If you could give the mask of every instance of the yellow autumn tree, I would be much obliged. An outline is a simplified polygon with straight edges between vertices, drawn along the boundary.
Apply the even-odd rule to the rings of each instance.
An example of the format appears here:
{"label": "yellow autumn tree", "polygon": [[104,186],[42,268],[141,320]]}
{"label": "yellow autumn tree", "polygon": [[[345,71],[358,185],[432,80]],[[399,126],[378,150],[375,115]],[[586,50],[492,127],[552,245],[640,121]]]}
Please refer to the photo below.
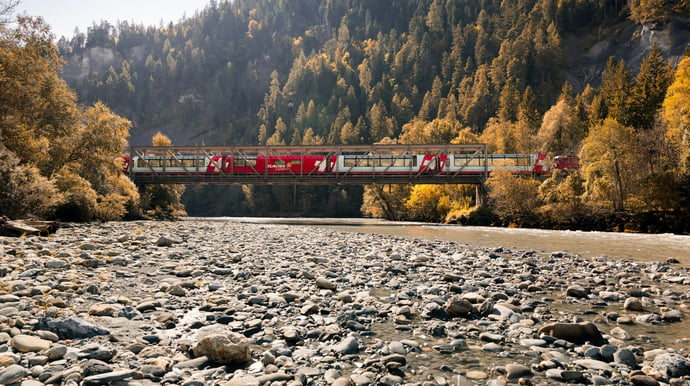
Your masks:
{"label": "yellow autumn tree", "polygon": [[667,124],[666,138],[677,153],[679,158],[680,173],[686,175],[690,174],[690,57],[685,57],[680,62],[675,73],[675,79],[668,89],[663,104],[662,115]]}
{"label": "yellow autumn tree", "polygon": [[582,165],[582,173],[585,183],[584,199],[590,206],[619,211],[625,209],[625,201],[636,189],[640,176],[639,170],[641,164],[635,131],[631,128],[623,125],[611,118],[607,118],[602,123],[591,128],[588,135],[583,142],[579,157]]}
{"label": "yellow autumn tree", "polygon": [[[144,195],[142,198],[142,206],[146,214],[154,218],[164,219],[175,218],[186,215],[185,208],[181,201],[185,189],[184,185],[174,184],[176,185],[147,185],[144,191]],[[152,145],[155,147],[165,147],[172,146],[172,142],[170,138],[161,132],[157,132],[152,139]]]}
{"label": "yellow autumn tree", "polygon": [[[16,217],[32,215],[78,221],[119,219],[136,206],[138,194],[132,183],[125,179],[119,161],[126,144],[130,123],[110,111],[105,105],[98,103],[91,107],[79,106],[76,102],[76,95],[58,75],[63,65],[48,25],[40,18],[19,16],[13,24],[0,24],[0,142],[3,154],[0,158],[0,177],[4,200],[0,205],[0,213],[11,214]],[[9,16],[6,5],[11,3],[0,1],[0,16]]]}
{"label": "yellow autumn tree", "polygon": [[501,217],[526,216],[534,214],[536,209],[541,203],[539,199],[538,193],[540,182],[537,180],[514,175],[507,171],[492,172],[486,183],[488,194],[489,204],[495,213]]}

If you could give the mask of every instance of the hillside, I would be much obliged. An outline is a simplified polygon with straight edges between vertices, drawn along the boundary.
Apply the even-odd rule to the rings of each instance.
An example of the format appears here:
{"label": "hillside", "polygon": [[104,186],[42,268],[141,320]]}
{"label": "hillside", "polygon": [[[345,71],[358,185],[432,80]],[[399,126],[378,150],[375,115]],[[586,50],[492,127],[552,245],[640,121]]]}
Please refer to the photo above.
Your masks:
{"label": "hillside", "polygon": [[[85,103],[101,100],[133,122],[131,144],[148,144],[152,135],[160,129],[177,144],[252,144],[266,141],[279,129],[279,142],[294,143],[316,136],[328,142],[367,142],[401,134],[403,125],[416,118],[430,120],[444,114],[438,107],[449,104],[460,123],[481,134],[489,118],[498,114],[500,93],[507,85],[514,86],[521,95],[528,86],[535,92],[538,111],[542,114],[555,103],[565,80],[579,93],[589,84],[597,87],[609,56],[620,58],[634,75],[654,44],[658,45],[665,59],[676,64],[690,39],[689,20],[677,12],[665,20],[643,24],[630,20],[630,7],[623,2],[565,1],[481,1],[411,0],[385,1],[246,0],[231,2],[211,2],[205,10],[179,23],[160,28],[102,22],[82,34],[60,41],[60,50],[67,60],[63,75]],[[349,122],[355,132],[342,138],[342,127]]]}

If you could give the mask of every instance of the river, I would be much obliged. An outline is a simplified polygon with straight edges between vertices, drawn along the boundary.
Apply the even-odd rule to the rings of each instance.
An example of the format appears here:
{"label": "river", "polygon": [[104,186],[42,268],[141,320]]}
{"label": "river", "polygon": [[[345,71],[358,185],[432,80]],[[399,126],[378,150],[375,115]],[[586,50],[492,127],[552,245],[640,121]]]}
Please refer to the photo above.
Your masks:
{"label": "river", "polygon": [[681,235],[568,231],[448,225],[408,222],[395,222],[377,219],[297,218],[264,218],[242,217],[224,217],[205,220],[291,225],[298,226],[308,225],[323,226],[344,231],[391,235],[402,237],[452,241],[471,246],[552,252],[559,251],[586,257],[606,257],[616,259],[631,259],[642,262],[663,261],[672,258],[678,259],[683,267],[690,267],[690,236]]}

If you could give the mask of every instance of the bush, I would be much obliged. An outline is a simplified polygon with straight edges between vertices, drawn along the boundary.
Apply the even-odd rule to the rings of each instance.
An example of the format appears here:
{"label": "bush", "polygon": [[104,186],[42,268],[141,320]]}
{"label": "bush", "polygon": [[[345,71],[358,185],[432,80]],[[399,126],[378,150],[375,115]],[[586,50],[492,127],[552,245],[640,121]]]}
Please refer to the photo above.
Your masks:
{"label": "bush", "polygon": [[56,208],[56,217],[61,220],[66,221],[84,222],[96,219],[97,211],[97,194],[92,188],[90,183],[75,173],[66,168],[61,169],[56,178],[56,186],[66,195],[63,203]]}
{"label": "bush", "polygon": [[51,181],[41,175],[35,166],[28,164],[19,165],[19,159],[10,151],[0,144],[0,187],[0,213],[12,218],[20,218],[30,216],[46,218],[50,217],[55,207],[59,204],[61,196]]}

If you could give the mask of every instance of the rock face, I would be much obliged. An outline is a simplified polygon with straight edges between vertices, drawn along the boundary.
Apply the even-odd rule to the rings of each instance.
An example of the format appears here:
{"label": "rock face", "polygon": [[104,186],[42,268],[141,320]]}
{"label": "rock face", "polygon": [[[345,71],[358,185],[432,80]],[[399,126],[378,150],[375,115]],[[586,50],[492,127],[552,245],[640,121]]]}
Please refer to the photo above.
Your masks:
{"label": "rock face", "polygon": [[598,328],[592,322],[572,323],[563,323],[553,322],[545,325],[538,330],[538,333],[569,341],[578,344],[583,344],[587,342],[599,346],[606,342]]}
{"label": "rock face", "polygon": [[192,351],[195,357],[200,357],[205,356],[218,363],[230,364],[247,362],[250,358],[250,350],[247,340],[244,336],[230,332],[225,334],[216,334],[205,336],[193,347]]}

